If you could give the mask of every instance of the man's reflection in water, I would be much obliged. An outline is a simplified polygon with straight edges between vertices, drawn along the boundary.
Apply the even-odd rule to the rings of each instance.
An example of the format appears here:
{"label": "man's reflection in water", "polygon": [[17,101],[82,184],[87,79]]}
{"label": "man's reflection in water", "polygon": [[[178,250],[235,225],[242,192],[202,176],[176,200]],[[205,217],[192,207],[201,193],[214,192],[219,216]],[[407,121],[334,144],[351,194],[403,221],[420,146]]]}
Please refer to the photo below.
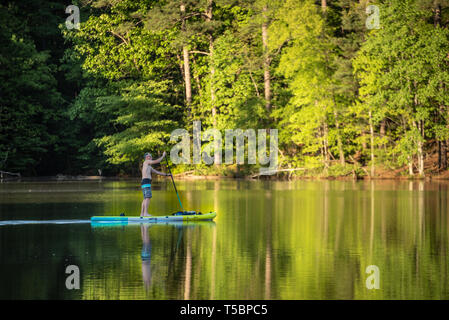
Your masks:
{"label": "man's reflection in water", "polygon": [[145,287],[146,290],[148,290],[151,284],[151,245],[148,230],[150,226],[149,224],[141,224],[141,233],[143,244],[141,253],[142,263],[142,274]]}

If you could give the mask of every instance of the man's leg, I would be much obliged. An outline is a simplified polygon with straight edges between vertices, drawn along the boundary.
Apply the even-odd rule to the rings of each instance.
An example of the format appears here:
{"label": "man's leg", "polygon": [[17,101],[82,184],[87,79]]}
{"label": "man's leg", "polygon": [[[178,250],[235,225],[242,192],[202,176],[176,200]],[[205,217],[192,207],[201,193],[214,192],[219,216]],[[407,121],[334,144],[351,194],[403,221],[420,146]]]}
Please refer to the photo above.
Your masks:
{"label": "man's leg", "polygon": [[150,198],[145,198],[144,201],[144,211],[143,215],[145,216],[149,216],[148,211],[149,206],[150,202]]}
{"label": "man's leg", "polygon": [[140,216],[143,216],[144,214],[144,210],[145,200],[146,199],[142,200],[141,208],[141,212]]}

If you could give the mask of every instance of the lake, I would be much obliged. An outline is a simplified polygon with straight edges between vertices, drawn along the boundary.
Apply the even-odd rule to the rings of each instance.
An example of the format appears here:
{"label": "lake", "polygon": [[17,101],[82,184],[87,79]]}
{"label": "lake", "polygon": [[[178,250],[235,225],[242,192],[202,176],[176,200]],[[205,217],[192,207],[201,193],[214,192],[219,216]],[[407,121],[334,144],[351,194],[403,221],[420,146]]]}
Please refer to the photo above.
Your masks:
{"label": "lake", "polygon": [[[0,299],[449,299],[448,265],[449,231],[448,205],[449,183],[416,181],[267,181],[212,180],[178,181],[177,186],[185,210],[216,211],[218,215],[213,222],[162,225],[136,224],[125,226],[93,226],[89,220],[92,215],[139,215],[142,197],[138,179],[125,181],[31,182],[0,182]],[[177,197],[169,180],[154,181],[150,212],[154,215],[166,215],[180,210]],[[69,290],[66,286],[66,267],[76,265],[80,273],[80,288]],[[368,286],[375,275],[379,289]]]}

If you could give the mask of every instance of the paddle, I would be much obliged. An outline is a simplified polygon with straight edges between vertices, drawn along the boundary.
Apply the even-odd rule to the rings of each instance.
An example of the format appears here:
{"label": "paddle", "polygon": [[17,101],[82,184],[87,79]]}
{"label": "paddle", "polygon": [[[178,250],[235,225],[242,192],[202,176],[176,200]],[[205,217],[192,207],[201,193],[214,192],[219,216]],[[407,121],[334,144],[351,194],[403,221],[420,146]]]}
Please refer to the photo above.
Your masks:
{"label": "paddle", "polygon": [[171,178],[174,188],[178,198],[178,200],[183,212],[185,212],[185,210],[184,210],[178,193],[174,180],[173,176],[171,172],[167,157],[165,157],[167,165]]}

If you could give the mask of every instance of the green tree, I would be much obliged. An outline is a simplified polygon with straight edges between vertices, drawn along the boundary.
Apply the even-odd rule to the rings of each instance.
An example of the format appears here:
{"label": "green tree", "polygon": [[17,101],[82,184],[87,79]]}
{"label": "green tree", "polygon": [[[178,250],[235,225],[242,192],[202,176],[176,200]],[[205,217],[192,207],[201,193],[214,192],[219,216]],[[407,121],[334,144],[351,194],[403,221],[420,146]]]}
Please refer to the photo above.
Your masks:
{"label": "green tree", "polygon": [[[320,8],[315,5],[313,1],[302,1],[298,4],[294,1],[286,1],[277,14],[277,19],[272,25],[270,35],[272,39],[271,44],[275,47],[279,47],[281,43],[288,41],[288,45],[283,49],[277,72],[284,76],[288,81],[289,90],[293,96],[285,107],[278,109],[272,113],[279,121],[280,126],[286,129],[280,139],[287,144],[291,141],[300,148],[300,161],[314,165],[324,164],[325,168],[329,167],[330,159],[330,137],[332,133],[329,126],[335,121],[333,117],[336,106],[335,81],[333,77],[334,71],[333,58],[335,45],[329,40],[331,36],[327,28]],[[315,157],[321,153],[321,160]]]}
{"label": "green tree", "polygon": [[370,127],[374,127],[376,121],[386,116],[393,118],[399,123],[396,134],[393,138],[397,143],[393,146],[391,151],[396,154],[400,165],[408,162],[409,174],[413,174],[413,160],[416,155],[418,172],[420,176],[424,176],[424,144],[426,140],[432,137],[435,131],[434,115],[438,112],[438,106],[447,105],[448,99],[446,88],[448,83],[447,55],[449,51],[448,40],[448,30],[430,23],[432,15],[431,11],[420,9],[417,1],[394,1],[388,5],[381,6],[382,18],[382,28],[371,32],[361,49],[354,63],[356,71],[360,79],[360,95],[362,106],[370,116]]}
{"label": "green tree", "polygon": [[0,18],[2,22],[0,29],[0,41],[2,45],[0,50],[0,156],[2,170],[17,171],[27,174],[36,174],[38,165],[44,165],[43,161],[49,151],[59,142],[57,136],[52,127],[61,118],[58,111],[64,102],[57,88],[57,82],[55,78],[55,65],[49,64],[50,56],[49,52],[37,50],[35,43],[28,32],[30,27],[26,22],[19,18],[21,14],[20,7],[12,3],[5,5],[0,5]]}
{"label": "green tree", "polygon": [[70,112],[73,119],[85,117],[87,113],[86,106],[91,106],[95,122],[102,121],[111,127],[100,131],[100,135],[96,134],[92,137],[96,145],[102,149],[108,158],[108,162],[114,164],[131,164],[139,160],[145,150],[155,151],[166,148],[168,134],[182,120],[182,111],[177,105],[182,102],[182,79],[175,63],[176,59],[170,49],[170,42],[173,36],[169,31],[154,31],[145,29],[136,13],[149,11],[150,5],[143,2],[123,1],[107,7],[103,2],[95,3],[98,13],[90,15],[77,32],[64,31],[65,37],[73,43],[73,49],[68,56],[80,61],[86,79],[95,79],[82,89]]}

